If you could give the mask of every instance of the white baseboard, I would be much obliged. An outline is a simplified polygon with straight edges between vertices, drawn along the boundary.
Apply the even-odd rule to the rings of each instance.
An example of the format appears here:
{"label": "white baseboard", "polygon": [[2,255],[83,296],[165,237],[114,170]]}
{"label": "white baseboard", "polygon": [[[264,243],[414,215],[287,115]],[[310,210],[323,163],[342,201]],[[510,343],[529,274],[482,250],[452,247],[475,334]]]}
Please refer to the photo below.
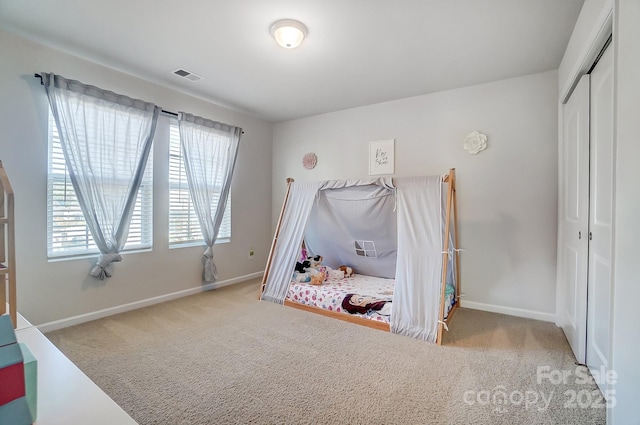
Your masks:
{"label": "white baseboard", "polygon": [[43,333],[48,332],[76,325],[94,320],[129,311],[184,297],[219,288],[261,277],[264,271],[258,272],[225,280],[171,293],[117,306],[50,322],[36,326]]}
{"label": "white baseboard", "polygon": [[461,302],[461,307],[466,308],[509,315],[513,316],[526,318],[556,323],[556,315],[553,313],[548,313],[530,310],[508,307],[463,300]]}

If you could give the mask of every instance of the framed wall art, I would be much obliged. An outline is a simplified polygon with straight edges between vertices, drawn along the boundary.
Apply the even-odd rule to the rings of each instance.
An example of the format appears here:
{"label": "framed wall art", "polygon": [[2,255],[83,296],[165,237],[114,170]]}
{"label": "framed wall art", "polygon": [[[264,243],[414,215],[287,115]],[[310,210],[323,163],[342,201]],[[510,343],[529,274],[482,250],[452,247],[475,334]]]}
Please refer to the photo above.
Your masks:
{"label": "framed wall art", "polygon": [[369,143],[369,175],[373,175],[394,174],[394,146],[395,140],[393,139],[387,140],[373,141]]}

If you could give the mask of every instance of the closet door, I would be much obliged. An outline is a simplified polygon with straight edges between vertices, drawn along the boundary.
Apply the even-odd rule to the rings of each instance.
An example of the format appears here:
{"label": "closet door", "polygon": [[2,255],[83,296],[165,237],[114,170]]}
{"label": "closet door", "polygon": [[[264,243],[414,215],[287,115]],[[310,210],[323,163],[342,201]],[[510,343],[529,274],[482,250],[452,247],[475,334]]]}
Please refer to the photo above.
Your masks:
{"label": "closet door", "polygon": [[563,184],[562,188],[563,196],[561,209],[563,230],[560,257],[560,262],[562,273],[563,304],[560,313],[563,330],[578,362],[585,363],[586,358],[587,312],[587,270],[588,248],[589,174],[589,75],[585,75],[581,79],[567,102],[563,107]]}
{"label": "closet door", "polygon": [[[596,371],[602,375],[602,368],[608,371],[611,313],[612,238],[614,177],[613,106],[613,50],[610,46],[604,53],[591,74],[591,83],[590,106],[591,110],[590,131],[590,177],[589,242],[588,295],[587,345],[586,363],[592,371]],[[605,393],[605,387],[600,389]]]}

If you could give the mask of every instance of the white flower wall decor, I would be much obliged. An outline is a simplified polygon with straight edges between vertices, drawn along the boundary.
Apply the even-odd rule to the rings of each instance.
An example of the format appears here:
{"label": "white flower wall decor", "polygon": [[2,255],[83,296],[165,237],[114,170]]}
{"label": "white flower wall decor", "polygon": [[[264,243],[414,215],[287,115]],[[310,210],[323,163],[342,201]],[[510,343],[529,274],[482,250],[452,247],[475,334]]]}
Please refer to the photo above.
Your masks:
{"label": "white flower wall decor", "polygon": [[468,134],[464,140],[464,149],[467,150],[470,154],[474,155],[486,149],[487,145],[487,136],[477,131],[473,131]]}

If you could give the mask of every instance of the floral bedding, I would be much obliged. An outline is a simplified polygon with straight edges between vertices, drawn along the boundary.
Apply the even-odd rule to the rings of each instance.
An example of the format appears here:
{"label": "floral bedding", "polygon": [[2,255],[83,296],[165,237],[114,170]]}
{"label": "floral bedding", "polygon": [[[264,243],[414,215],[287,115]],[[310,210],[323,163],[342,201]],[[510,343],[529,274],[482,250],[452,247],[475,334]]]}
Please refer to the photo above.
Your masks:
{"label": "floral bedding", "polygon": [[[329,278],[321,285],[313,285],[303,282],[291,282],[287,298],[294,302],[336,312],[354,315],[373,320],[389,323],[390,321],[394,286],[395,280],[355,274],[348,278]],[[381,301],[386,301],[383,308],[376,310],[370,310],[365,313],[349,313],[343,310],[343,302],[348,295],[361,295]]]}
{"label": "floral bedding", "polygon": [[[329,278],[321,285],[312,285],[307,282],[300,282],[292,281],[286,298],[294,302],[336,312],[349,314],[373,320],[390,323],[393,295],[395,280],[355,274],[348,278]],[[385,302],[382,308],[370,309],[364,313],[358,313],[345,311],[346,298],[354,300],[359,297],[364,298],[368,305],[380,304],[380,300]],[[455,288],[451,285],[447,285],[445,297],[445,320],[456,301],[455,296]]]}

